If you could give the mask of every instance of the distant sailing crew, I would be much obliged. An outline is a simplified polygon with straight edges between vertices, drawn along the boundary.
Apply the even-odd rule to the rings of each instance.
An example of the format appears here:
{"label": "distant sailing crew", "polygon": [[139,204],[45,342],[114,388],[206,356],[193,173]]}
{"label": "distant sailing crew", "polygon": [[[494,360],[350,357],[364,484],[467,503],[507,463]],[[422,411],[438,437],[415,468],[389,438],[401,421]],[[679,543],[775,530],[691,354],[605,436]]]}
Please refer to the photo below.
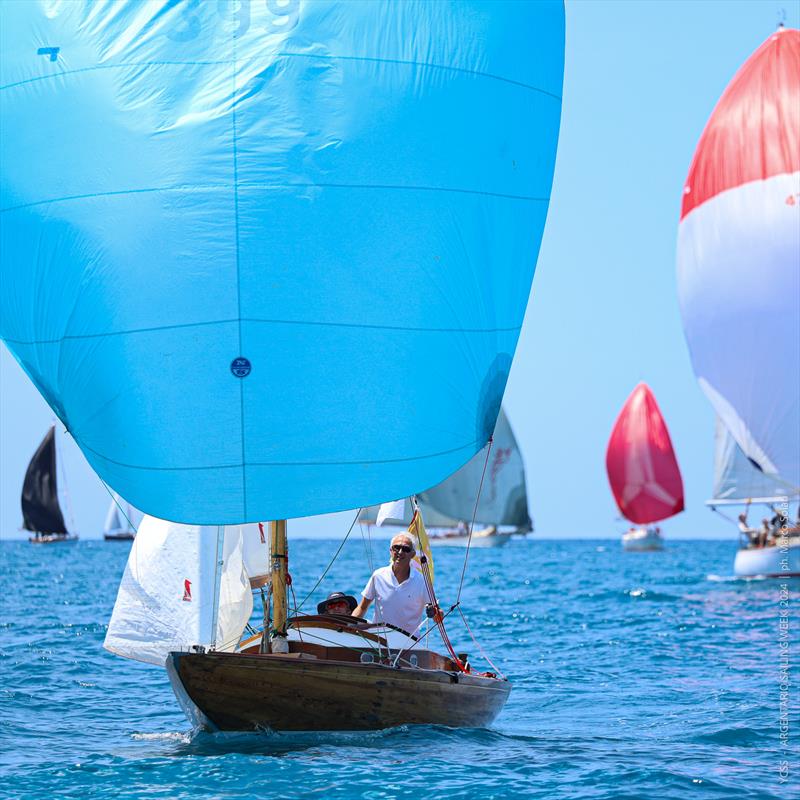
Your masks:
{"label": "distant sailing crew", "polygon": [[363,591],[361,601],[353,612],[354,617],[364,617],[371,604],[375,600],[374,622],[384,622],[395,626],[409,633],[415,633],[419,626],[421,617],[429,601],[428,591],[424,579],[420,573],[410,567],[415,551],[412,537],[406,533],[395,536],[391,541],[390,550],[390,565],[378,569],[374,571]]}

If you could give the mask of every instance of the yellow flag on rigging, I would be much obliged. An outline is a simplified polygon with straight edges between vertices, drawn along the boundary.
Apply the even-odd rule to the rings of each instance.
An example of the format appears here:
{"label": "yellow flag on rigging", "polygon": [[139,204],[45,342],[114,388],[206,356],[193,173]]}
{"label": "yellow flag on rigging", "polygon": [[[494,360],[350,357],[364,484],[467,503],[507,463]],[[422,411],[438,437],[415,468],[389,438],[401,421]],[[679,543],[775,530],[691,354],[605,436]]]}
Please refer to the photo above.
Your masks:
{"label": "yellow flag on rigging", "polygon": [[434,564],[430,544],[419,507],[414,504],[414,512],[412,520],[408,528],[409,534],[413,537],[417,544],[416,548],[417,552],[413,560],[412,564],[418,571],[422,572],[422,567],[421,556],[425,555],[431,582],[433,585],[434,571]]}

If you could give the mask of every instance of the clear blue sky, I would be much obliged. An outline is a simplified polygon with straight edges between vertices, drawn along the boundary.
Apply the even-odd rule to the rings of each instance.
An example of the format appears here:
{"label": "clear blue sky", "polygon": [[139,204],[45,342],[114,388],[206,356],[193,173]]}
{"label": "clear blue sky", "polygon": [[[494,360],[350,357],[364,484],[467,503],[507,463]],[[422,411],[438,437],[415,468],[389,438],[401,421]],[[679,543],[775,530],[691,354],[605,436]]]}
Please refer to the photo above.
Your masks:
{"label": "clear blue sky", "polygon": [[[640,379],[651,385],[666,419],[684,477],[688,510],[663,526],[668,537],[734,537],[734,529],[703,506],[711,487],[713,452],[713,415],[694,378],[682,332],[676,296],[675,245],[682,186],[700,133],[722,90],[745,59],[771,34],[784,13],[787,27],[799,27],[798,3],[751,0],[620,2],[580,0],[567,3],[567,44],[562,128],[550,210],[528,310],[504,402],[527,463],[529,498],[538,536],[614,536],[622,529],[605,476],[604,455],[611,426],[624,400]],[[20,488],[27,462],[54,416],[3,346],[0,356],[0,535],[5,538],[21,536]],[[71,439],[60,438],[76,529],[86,539],[100,536],[109,498]],[[350,522],[347,514],[291,523],[295,534],[342,536]]]}

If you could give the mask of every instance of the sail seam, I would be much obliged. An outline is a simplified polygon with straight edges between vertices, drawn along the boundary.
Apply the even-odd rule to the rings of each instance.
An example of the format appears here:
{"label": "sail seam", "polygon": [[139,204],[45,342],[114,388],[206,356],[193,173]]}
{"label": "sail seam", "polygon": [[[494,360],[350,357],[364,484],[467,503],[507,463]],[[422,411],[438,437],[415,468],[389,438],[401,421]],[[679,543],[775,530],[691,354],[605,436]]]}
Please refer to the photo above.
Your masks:
{"label": "sail seam", "polygon": [[35,345],[58,344],[68,340],[83,340],[189,328],[204,327],[214,325],[233,324],[239,321],[250,323],[360,329],[368,329],[407,332],[436,333],[466,333],[489,334],[520,331],[521,325],[491,328],[441,328],[334,322],[272,319],[266,318],[233,318],[210,321],[133,329],[122,331],[87,334],[71,334],[53,339],[22,340],[0,335],[0,339],[6,342],[22,345]]}
{"label": "sail seam", "polygon": [[[239,190],[238,165],[237,126],[237,72],[236,49],[236,33],[232,37],[233,60],[232,80],[233,86],[231,105],[233,170],[234,170],[234,225],[237,313],[238,343],[238,356],[243,356],[242,327],[240,252]],[[247,519],[247,480],[245,434],[245,419],[244,384],[243,380],[239,378],[240,412],[241,470],[242,492],[244,515]]]}
{"label": "sail seam", "polygon": [[[336,61],[357,61],[369,63],[391,64],[448,71],[497,81],[522,88],[561,102],[564,98],[560,95],[521,81],[491,73],[459,67],[428,62],[419,62],[408,60],[361,56],[350,56],[309,53],[278,52],[272,55],[277,58],[300,58]],[[224,66],[232,62],[228,60],[210,61],[166,61],[136,62],[123,62],[118,64],[98,65],[72,70],[64,70],[48,75],[38,76],[0,86],[0,91],[14,88],[32,83],[76,74],[114,69],[168,66]],[[263,56],[259,55],[247,61],[262,60]]]}
{"label": "sail seam", "polygon": [[[250,462],[247,466],[256,467],[315,466],[334,466],[384,464],[424,460],[454,453],[479,445],[478,439],[463,445],[440,451],[421,455],[396,458],[365,460],[358,460],[285,461],[263,462]],[[119,461],[108,457],[81,442],[79,438],[73,433],[73,437],[82,450],[90,452],[108,463],[130,469],[168,472],[237,469],[242,466],[238,463],[232,464],[185,467],[170,467],[142,466]]]}
{"label": "sail seam", "polygon": [[[239,189],[257,189],[261,190],[278,189],[351,189],[436,192],[471,195],[494,198],[549,203],[550,195],[543,197],[463,188],[432,186],[388,184],[361,184],[322,182],[265,183],[245,181],[239,184]],[[233,188],[228,184],[180,184],[180,185],[160,187],[146,187],[135,189],[115,190],[49,198],[9,207],[0,208],[0,213],[6,213],[48,204],[104,197],[112,197],[148,193],[229,190]]]}

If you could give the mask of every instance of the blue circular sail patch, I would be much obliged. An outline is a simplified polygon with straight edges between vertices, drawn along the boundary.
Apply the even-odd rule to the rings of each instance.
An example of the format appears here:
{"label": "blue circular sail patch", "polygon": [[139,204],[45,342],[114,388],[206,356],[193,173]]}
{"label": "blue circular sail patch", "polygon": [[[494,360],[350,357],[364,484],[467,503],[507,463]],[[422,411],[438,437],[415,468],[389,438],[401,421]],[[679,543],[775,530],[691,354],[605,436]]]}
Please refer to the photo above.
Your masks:
{"label": "blue circular sail patch", "polygon": [[233,375],[238,378],[243,378],[248,376],[251,371],[251,363],[247,358],[241,357],[236,357],[231,363],[230,369]]}

